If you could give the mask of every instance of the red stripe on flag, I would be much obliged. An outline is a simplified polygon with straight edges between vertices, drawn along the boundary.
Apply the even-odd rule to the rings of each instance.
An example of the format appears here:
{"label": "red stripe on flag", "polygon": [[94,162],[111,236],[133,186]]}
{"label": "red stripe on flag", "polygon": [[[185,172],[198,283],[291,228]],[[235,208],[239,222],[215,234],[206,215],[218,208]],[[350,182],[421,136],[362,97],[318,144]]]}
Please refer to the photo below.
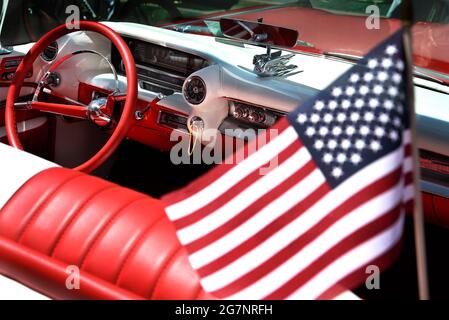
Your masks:
{"label": "red stripe on flag", "polygon": [[[276,156],[262,166],[257,168],[246,177],[209,204],[187,216],[174,221],[174,223],[178,230],[182,229],[197,222],[202,219],[208,216],[236,196],[236,195],[261,178],[260,168],[265,168],[278,156]],[[299,140],[294,140],[296,141],[280,153],[278,157],[278,165],[282,164],[301,148],[302,146]]]}
{"label": "red stripe on flag", "polygon": [[[215,168],[196,180],[180,191],[176,191],[163,196],[161,200],[169,206],[170,205],[181,201],[207,186],[219,178],[232,168],[239,164],[234,161],[230,161],[233,163],[229,164],[225,161],[223,163],[215,167]],[[259,140],[263,140],[270,142],[273,138],[269,132],[267,131],[245,145],[245,147],[238,150],[232,155],[229,157],[235,157],[238,159],[243,159],[249,157],[246,154],[245,150],[250,150],[252,154],[258,151],[257,146]],[[272,127],[267,130],[278,130],[279,135],[291,126],[286,118],[282,118]]]}
{"label": "red stripe on flag", "polygon": [[270,237],[287,224],[303,213],[330,191],[330,187],[325,183],[324,183],[308,196],[283,215],[235,248],[219,258],[197,270],[200,276],[204,277],[222,268],[251,250]]}
{"label": "red stripe on flag", "polygon": [[[396,185],[402,172],[402,167],[398,169],[381,179],[364,188],[328,214],[325,218],[312,228],[302,235],[297,238],[287,246],[260,265],[253,269],[249,272],[221,289],[213,292],[213,294],[219,297],[224,297],[229,296],[246,287],[252,284],[276,268],[281,264],[286,261],[314,240],[337,221],[361,205]],[[279,224],[275,224],[276,228],[280,229]],[[291,220],[286,223],[280,225],[287,225]],[[232,262],[228,260],[226,265]]]}
{"label": "red stripe on flag", "polygon": [[412,155],[412,148],[410,144],[408,144],[404,146],[404,158],[411,157]]}
{"label": "red stripe on flag", "polygon": [[409,185],[413,184],[413,172],[409,172],[404,175],[404,186],[407,187]]}
{"label": "red stripe on flag", "polygon": [[365,282],[368,275],[366,273],[366,267],[370,265],[374,265],[380,268],[379,269],[384,271],[390,267],[399,255],[403,244],[403,236],[402,239],[395,244],[392,248],[383,254],[379,257],[372,260],[365,265],[364,268],[361,268],[353,272],[332,286],[320,295],[317,299],[322,300],[328,300],[333,299],[345,291],[354,289],[358,287]]}
{"label": "red stripe on flag", "polygon": [[190,254],[198,251],[231,232],[251,218],[259,213],[259,211],[275,200],[296,184],[302,180],[314,170],[317,168],[313,161],[309,161],[307,164],[295,172],[279,185],[264,195],[259,198],[253,203],[234,217],[221,226],[195,241],[186,245],[186,247]]}
{"label": "red stripe on flag", "polygon": [[292,294],[329,265],[348,252],[379,234],[387,229],[395,223],[399,217],[401,204],[394,208],[380,217],[349,235],[343,240],[329,250],[305,269],[298,273],[281,287],[264,298],[268,300],[273,299],[285,299]]}

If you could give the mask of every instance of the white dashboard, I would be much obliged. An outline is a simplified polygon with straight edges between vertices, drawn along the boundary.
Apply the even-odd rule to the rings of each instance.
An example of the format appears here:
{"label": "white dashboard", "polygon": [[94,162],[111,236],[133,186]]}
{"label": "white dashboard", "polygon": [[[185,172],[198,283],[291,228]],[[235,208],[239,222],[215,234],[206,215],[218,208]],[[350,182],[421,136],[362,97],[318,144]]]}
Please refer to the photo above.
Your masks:
{"label": "white dashboard", "polygon": [[[234,101],[272,111],[279,115],[292,111],[304,101],[326,87],[351,67],[352,63],[311,54],[297,53],[290,62],[297,65],[299,71],[288,76],[276,78],[263,78],[252,72],[254,55],[265,53],[265,49],[249,45],[239,46],[218,41],[213,37],[183,33],[161,28],[131,23],[119,23],[107,22],[106,24],[124,37],[130,38],[195,55],[208,61],[208,66],[193,73],[188,77],[198,77],[204,81],[207,93],[202,101],[197,104],[189,103],[182,92],[175,92],[158,103],[167,109],[186,115],[190,118],[198,117],[203,120],[205,129],[218,129],[228,117]],[[419,145],[423,149],[449,155],[449,135],[444,128],[449,124],[449,113],[446,108],[449,103],[449,89],[445,86],[421,79],[415,79],[416,110],[418,115]],[[76,99],[78,93],[77,86],[81,82],[112,90],[116,84],[109,65],[98,56],[86,54],[77,56],[60,66],[61,84],[58,91],[71,98]],[[111,45],[108,40],[97,34],[89,32],[77,32],[63,37],[58,42],[59,47],[58,58],[80,49],[88,49],[96,51],[111,59]],[[139,99],[148,102],[152,101],[159,94],[140,85],[139,89]],[[39,58],[35,64],[34,70],[42,70],[34,75],[37,79],[50,63]],[[126,89],[126,77],[119,75],[119,88],[123,93]]]}
{"label": "white dashboard", "polygon": [[[198,117],[203,120],[204,129],[218,129],[229,115],[230,109],[234,101],[242,102],[249,106],[260,107],[270,115],[274,114],[278,116],[289,112],[332,82],[337,77],[351,67],[351,63],[339,62],[304,54],[297,54],[290,62],[298,66],[299,72],[280,78],[261,78],[253,72],[253,55],[265,53],[265,49],[252,46],[238,46],[219,42],[213,37],[181,33],[165,29],[131,23],[105,23],[125,38],[130,38],[196,55],[208,61],[208,66],[193,73],[189,77],[198,77],[204,81],[207,93],[202,101],[196,104],[190,103],[182,92],[175,92],[158,103],[162,106],[187,115],[191,118]],[[59,89],[67,96],[76,92],[72,86],[81,81],[98,87],[113,88],[115,78],[105,64],[102,68],[98,67],[100,61],[91,55],[71,62],[61,69],[62,83],[67,83]],[[60,40],[59,55],[64,55],[69,52],[77,50],[82,47],[97,51],[109,57],[111,56],[111,47],[105,43],[101,36],[91,33],[74,33]],[[158,93],[139,85],[139,98],[146,101],[152,101]],[[119,75],[119,87],[121,91],[126,91],[126,77]],[[79,64],[80,68],[73,68],[75,64]],[[81,71],[81,64],[86,71]]]}

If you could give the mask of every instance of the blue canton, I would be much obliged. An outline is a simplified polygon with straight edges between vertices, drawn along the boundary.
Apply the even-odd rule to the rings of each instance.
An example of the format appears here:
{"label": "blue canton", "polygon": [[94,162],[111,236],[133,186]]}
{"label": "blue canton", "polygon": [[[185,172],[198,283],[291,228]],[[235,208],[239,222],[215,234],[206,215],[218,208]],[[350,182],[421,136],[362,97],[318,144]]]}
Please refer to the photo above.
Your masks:
{"label": "blue canton", "polygon": [[320,93],[313,99],[306,102],[287,117],[296,130],[302,142],[308,149],[317,165],[321,169],[331,187],[336,187],[356,172],[402,145],[403,130],[407,127],[408,116],[405,104],[406,80],[405,62],[401,30],[388,40],[380,45],[356,65],[343,75],[329,87]]}

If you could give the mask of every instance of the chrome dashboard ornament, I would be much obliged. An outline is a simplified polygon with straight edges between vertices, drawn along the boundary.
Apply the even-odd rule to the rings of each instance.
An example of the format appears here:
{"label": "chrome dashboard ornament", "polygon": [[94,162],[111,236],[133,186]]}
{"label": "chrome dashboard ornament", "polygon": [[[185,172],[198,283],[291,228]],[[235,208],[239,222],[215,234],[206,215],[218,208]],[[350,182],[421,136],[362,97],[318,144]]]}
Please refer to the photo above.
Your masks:
{"label": "chrome dashboard ornament", "polygon": [[224,37],[242,43],[266,47],[267,51],[265,54],[255,55],[253,59],[253,64],[255,65],[254,72],[261,77],[273,77],[286,75],[297,69],[297,66],[289,63],[294,54],[289,54],[282,56],[282,50],[272,53],[272,48],[285,48],[290,49],[297,46],[299,34],[297,30],[277,26],[263,23],[263,18],[256,19],[258,21],[253,21],[225,18],[221,18],[219,22],[221,31]]}
{"label": "chrome dashboard ornament", "polygon": [[268,45],[266,54],[256,55],[253,57],[254,71],[258,76],[263,77],[272,77],[288,75],[289,74],[296,70],[297,71],[298,66],[289,63],[294,54],[289,54],[282,56],[282,50],[272,53],[270,48]]}
{"label": "chrome dashboard ornament", "polygon": [[87,112],[89,120],[97,126],[101,128],[105,128],[109,126],[110,125],[112,121],[111,117],[103,112],[103,111],[106,107],[108,101],[106,97],[102,97],[91,101],[87,107]]}

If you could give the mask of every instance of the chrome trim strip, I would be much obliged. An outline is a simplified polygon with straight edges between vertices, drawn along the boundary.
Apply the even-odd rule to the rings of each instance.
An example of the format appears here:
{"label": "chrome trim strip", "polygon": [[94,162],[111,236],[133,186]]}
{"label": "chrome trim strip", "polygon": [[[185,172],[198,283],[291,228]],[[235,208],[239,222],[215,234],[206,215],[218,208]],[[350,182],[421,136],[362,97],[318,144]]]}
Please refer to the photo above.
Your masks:
{"label": "chrome trim strip", "polygon": [[[168,76],[172,77],[185,81],[186,77],[181,76],[176,74],[170,73],[172,72],[165,71],[158,69],[150,67],[144,66],[145,65],[136,64],[136,68],[140,68],[148,70],[154,72],[162,74]],[[123,64],[123,61],[122,62]]]}
{"label": "chrome trim strip", "polygon": [[435,183],[422,180],[421,183],[421,191],[433,194],[434,195],[440,196],[442,197],[449,198],[449,188],[443,186]]}
{"label": "chrome trim strip", "polygon": [[150,84],[172,90],[180,92],[182,91],[182,86],[181,86],[174,84],[161,80],[145,76],[141,75],[140,74],[141,79],[139,79],[139,83],[142,82],[150,83]]}

